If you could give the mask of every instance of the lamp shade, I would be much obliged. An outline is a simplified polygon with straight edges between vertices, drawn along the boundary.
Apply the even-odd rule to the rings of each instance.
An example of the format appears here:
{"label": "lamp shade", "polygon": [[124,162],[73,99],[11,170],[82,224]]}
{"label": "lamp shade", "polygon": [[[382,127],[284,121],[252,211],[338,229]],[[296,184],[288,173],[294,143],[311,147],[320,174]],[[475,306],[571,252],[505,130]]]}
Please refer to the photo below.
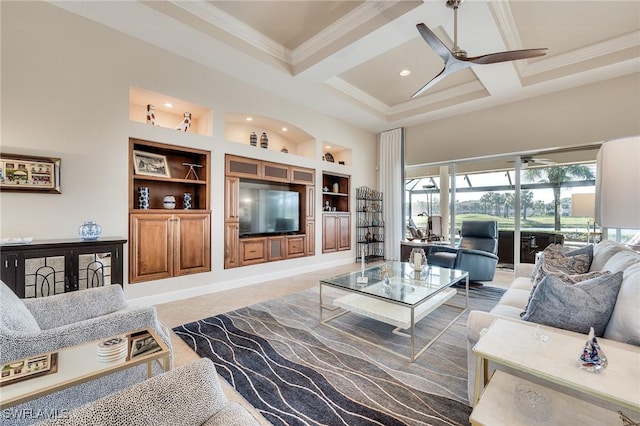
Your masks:
{"label": "lamp shade", "polygon": [[595,193],[574,193],[571,197],[571,215],[575,217],[580,217],[595,218]]}
{"label": "lamp shade", "polygon": [[602,144],[597,156],[596,193],[596,223],[603,227],[626,229],[640,229],[640,136],[609,141]]}

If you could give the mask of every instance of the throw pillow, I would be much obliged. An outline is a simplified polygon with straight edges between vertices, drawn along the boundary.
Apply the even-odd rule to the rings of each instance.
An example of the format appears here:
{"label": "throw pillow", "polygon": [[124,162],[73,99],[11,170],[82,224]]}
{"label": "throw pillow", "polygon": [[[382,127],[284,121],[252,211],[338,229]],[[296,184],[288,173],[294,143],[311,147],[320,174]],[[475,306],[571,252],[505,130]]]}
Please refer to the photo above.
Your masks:
{"label": "throw pillow", "polygon": [[[606,275],[610,275],[612,273],[609,271],[595,271],[582,274],[552,274],[563,282],[569,285]],[[524,311],[519,315],[522,317],[524,316],[529,308],[534,292],[537,287],[537,285],[532,288],[528,301]]]}
{"label": "throw pillow", "polygon": [[640,305],[640,262],[624,270],[622,284],[612,314],[604,334],[605,338],[640,346]]}
{"label": "throw pillow", "polygon": [[528,321],[585,334],[593,327],[597,336],[602,336],[610,319],[622,282],[623,275],[621,271],[614,274],[605,275],[587,280],[573,285],[566,285],[561,279],[554,275],[548,275],[542,280],[534,291],[533,296],[526,313],[521,319]]}
{"label": "throw pillow", "polygon": [[539,263],[541,264],[537,270],[533,282],[535,287],[547,274],[564,274],[568,275],[579,274],[583,274],[588,272],[593,258],[593,245],[588,245],[582,248],[570,251],[566,251],[559,245],[554,244],[547,247],[544,251]]}

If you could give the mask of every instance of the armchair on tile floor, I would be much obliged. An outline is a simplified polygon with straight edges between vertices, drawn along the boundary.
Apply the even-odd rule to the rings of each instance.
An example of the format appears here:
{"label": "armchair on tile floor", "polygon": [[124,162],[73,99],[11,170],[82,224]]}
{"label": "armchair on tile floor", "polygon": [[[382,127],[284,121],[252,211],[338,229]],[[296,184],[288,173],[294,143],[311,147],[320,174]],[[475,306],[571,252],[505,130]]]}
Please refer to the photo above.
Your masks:
{"label": "armchair on tile floor", "polygon": [[190,426],[201,425],[239,426],[260,424],[241,404],[229,402],[222,389],[213,362],[207,358],[203,358],[161,375],[152,378],[73,410],[67,414],[66,418],[41,422],[39,426],[63,425],[68,426],[83,426],[87,425],[100,426],[116,425],[121,426],[172,425]]}
{"label": "armchair on tile floor", "polygon": [[427,261],[431,265],[468,271],[470,281],[489,281],[493,280],[498,260],[497,252],[498,248],[498,229],[496,221],[462,221],[461,238],[457,247],[439,246],[434,246],[429,249]]}
{"label": "armchair on tile floor", "polygon": [[[5,283],[0,283],[0,365],[23,358],[116,335],[143,328],[153,328],[169,348],[171,348],[169,330],[159,321],[154,307],[132,307],[127,304],[122,288],[118,285],[111,285],[35,299],[19,299]],[[36,411],[54,407],[58,410],[67,410],[94,400],[141,381],[147,379],[147,365],[141,365],[38,398],[11,408],[12,413],[22,409]],[[5,419],[3,424],[29,424],[30,419]],[[159,374],[164,370],[158,365],[154,364],[154,373]]]}

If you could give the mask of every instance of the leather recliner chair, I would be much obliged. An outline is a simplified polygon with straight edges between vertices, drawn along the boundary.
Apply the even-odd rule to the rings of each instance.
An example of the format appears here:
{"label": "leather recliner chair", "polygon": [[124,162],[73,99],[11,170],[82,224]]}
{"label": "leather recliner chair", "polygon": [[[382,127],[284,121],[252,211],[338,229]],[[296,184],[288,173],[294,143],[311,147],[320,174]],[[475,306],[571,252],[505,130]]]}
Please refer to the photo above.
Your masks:
{"label": "leather recliner chair", "polygon": [[493,280],[498,260],[497,252],[498,248],[498,229],[496,221],[462,221],[461,238],[457,247],[439,246],[431,246],[426,260],[430,265],[468,271],[470,281],[489,281]]}

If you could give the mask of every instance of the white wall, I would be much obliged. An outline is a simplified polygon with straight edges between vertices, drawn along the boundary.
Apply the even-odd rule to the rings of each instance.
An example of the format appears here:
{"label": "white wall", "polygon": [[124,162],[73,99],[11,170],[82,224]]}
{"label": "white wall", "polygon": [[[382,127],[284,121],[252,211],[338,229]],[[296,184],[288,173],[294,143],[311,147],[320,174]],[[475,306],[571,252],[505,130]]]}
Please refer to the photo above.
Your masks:
{"label": "white wall", "polygon": [[413,165],[473,158],[526,151],[585,145],[640,134],[640,74],[636,73],[613,79],[475,112],[406,128],[406,157],[408,165]]}
{"label": "white wall", "polygon": [[[188,295],[238,286],[338,263],[354,262],[354,251],[321,255],[321,211],[317,211],[316,256],[228,270],[223,270],[224,153],[261,157],[267,160],[315,168],[320,189],[322,168],[352,174],[352,190],[359,185],[376,186],[376,135],[316,112],[305,105],[290,102],[260,89],[44,3],[36,2],[1,2],[1,146],[3,152],[62,157],[62,194],[0,193],[0,237],[32,236],[36,239],[75,238],[77,227],[90,217],[103,226],[103,236],[128,236],[128,142],[130,137],[212,150],[212,272],[125,286],[128,298],[161,295],[155,300]],[[316,147],[316,157],[310,158],[260,149],[224,140],[224,115],[228,112],[245,112],[279,119],[303,129],[319,141],[328,140],[353,150],[353,166],[341,166],[322,162],[320,141]],[[185,100],[213,109],[213,137],[182,133],[129,120],[129,89],[131,85]],[[317,206],[321,206],[321,191],[317,191]],[[125,277],[128,273],[128,264],[125,260]]]}

